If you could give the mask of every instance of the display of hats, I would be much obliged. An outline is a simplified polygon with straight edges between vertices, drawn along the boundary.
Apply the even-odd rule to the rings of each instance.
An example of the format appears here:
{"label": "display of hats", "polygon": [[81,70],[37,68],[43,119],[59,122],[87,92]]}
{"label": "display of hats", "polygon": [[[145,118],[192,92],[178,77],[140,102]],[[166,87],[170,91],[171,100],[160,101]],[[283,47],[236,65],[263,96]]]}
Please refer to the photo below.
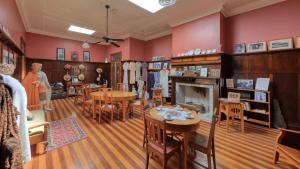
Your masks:
{"label": "display of hats", "polygon": [[104,71],[100,68],[97,68],[96,71],[98,73],[102,73]]}
{"label": "display of hats", "polygon": [[80,70],[84,70],[85,68],[86,67],[82,64],[80,64],[79,67]]}
{"label": "display of hats", "polygon": [[15,65],[11,64],[0,64],[0,74],[11,75],[14,73],[15,69]]}
{"label": "display of hats", "polygon": [[69,64],[66,64],[64,67],[64,69],[69,70],[73,67]]}
{"label": "display of hats", "polygon": [[78,79],[81,81],[83,81],[85,78],[84,73],[83,75],[82,73],[78,75]]}
{"label": "display of hats", "polygon": [[66,81],[70,81],[71,80],[71,76],[69,74],[65,74],[67,75],[64,75],[63,79]]}

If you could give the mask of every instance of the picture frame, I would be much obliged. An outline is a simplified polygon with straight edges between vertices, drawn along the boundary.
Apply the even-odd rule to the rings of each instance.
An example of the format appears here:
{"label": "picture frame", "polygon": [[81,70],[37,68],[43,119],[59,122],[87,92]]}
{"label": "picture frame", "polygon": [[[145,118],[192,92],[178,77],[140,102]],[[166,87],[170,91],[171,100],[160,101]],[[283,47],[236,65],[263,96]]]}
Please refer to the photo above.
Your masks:
{"label": "picture frame", "polygon": [[229,88],[234,88],[234,80],[232,79],[226,79],[226,87]]}
{"label": "picture frame", "polygon": [[57,56],[57,60],[65,60],[65,48],[57,48],[57,53],[56,51]]}
{"label": "picture frame", "polygon": [[295,40],[296,42],[295,41],[296,47],[296,48],[300,48],[300,36],[297,36]]}
{"label": "picture frame", "polygon": [[71,60],[74,61],[78,61],[78,54],[75,50],[73,53],[72,51]]}
{"label": "picture frame", "polygon": [[257,78],[255,88],[257,90],[268,91],[270,80],[270,78]]}
{"label": "picture frame", "polygon": [[241,43],[239,44],[235,44],[234,47],[234,54],[237,54],[246,53],[246,44],[245,43]]}
{"label": "picture frame", "polygon": [[228,96],[227,97],[228,101],[235,102],[240,102],[240,96],[241,98],[240,93],[230,92],[228,92]]}
{"label": "picture frame", "polygon": [[90,52],[88,51],[83,51],[83,61],[86,62],[90,62]]}
{"label": "picture frame", "polygon": [[203,77],[207,77],[208,75],[208,68],[201,68],[201,71],[200,76]]}
{"label": "picture frame", "polygon": [[292,49],[293,47],[293,39],[291,38],[284,38],[286,39],[281,39],[273,40],[269,41],[269,45],[268,46],[270,51],[281,50],[288,49]]}
{"label": "picture frame", "polygon": [[7,49],[5,48],[3,48],[2,53],[2,63],[4,64],[8,64],[9,62],[9,53]]}
{"label": "picture frame", "polygon": [[237,82],[237,88],[244,89],[253,89],[253,80],[247,79],[238,79]]}
{"label": "picture frame", "polygon": [[267,45],[265,41],[261,42],[259,42],[251,43],[247,44],[247,52],[252,53],[259,52],[263,52],[267,51]]}

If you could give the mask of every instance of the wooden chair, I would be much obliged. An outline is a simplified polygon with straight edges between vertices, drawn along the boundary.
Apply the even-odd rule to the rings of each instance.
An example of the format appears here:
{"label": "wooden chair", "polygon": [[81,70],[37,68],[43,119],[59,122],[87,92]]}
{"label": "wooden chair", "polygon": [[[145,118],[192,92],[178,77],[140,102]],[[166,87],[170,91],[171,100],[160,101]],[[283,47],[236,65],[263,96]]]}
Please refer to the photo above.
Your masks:
{"label": "wooden chair", "polygon": [[158,104],[163,105],[163,96],[162,89],[160,88],[152,88],[152,100],[155,102],[160,103]]}
{"label": "wooden chair", "polygon": [[[143,115],[143,111],[144,107],[146,104],[145,96],[146,94],[146,90],[145,86],[144,86],[141,97],[140,99],[136,100],[130,104],[130,111],[133,112],[138,112],[139,115]],[[137,111],[134,111],[135,110]]]}
{"label": "wooden chair", "polygon": [[274,155],[274,162],[275,164],[278,162],[280,155],[284,156],[287,161],[288,161],[295,166],[295,167],[300,168],[300,143],[299,145],[300,139],[300,131],[291,130],[285,129],[280,129],[280,134],[277,138]]}
{"label": "wooden chair", "polygon": [[83,92],[82,101],[83,99],[82,106],[82,113],[85,113],[86,109],[87,107],[88,109],[88,111],[91,112],[92,110],[93,103],[93,99],[90,96],[91,90],[88,84],[84,84],[82,87]]}
{"label": "wooden chair", "polygon": [[30,145],[36,145],[36,154],[43,154],[45,151],[45,144],[44,144],[47,140],[47,132],[49,125],[49,124],[46,120],[45,113],[41,105],[30,105],[29,107],[28,105],[28,109],[31,113],[32,115],[32,120],[28,121],[27,122],[29,134]]}
{"label": "wooden chair", "polygon": [[[191,153],[193,153],[192,157],[196,157],[196,151],[200,151],[202,153],[206,154],[207,156],[208,169],[210,169],[212,168],[211,163],[211,156],[213,159],[214,169],[216,169],[216,165],[215,148],[214,136],[215,130],[215,126],[218,120],[217,109],[215,109],[212,118],[211,125],[208,136],[200,133],[195,132],[191,134],[189,141],[189,145]],[[194,161],[194,163],[196,163],[202,166],[202,165]]]}
{"label": "wooden chair", "polygon": [[99,123],[101,122],[101,118],[103,113],[108,114],[110,114],[111,119],[110,119],[112,123],[114,117],[114,113],[115,113],[117,109],[116,106],[113,101],[111,96],[109,96],[109,92],[113,89],[109,88],[101,88],[101,92],[103,92],[103,93],[99,106],[99,111],[100,109],[99,116]]}
{"label": "wooden chair", "polygon": [[[157,156],[162,160],[163,164],[163,169],[167,169],[167,163],[168,159],[174,155],[176,153],[178,153],[179,161],[180,164],[181,160],[181,145],[179,141],[174,140],[166,135],[166,121],[161,121],[153,118],[148,115],[145,115],[145,120],[146,142],[146,169],[148,168],[150,154],[156,155]],[[179,168],[181,167],[179,164]]]}
{"label": "wooden chair", "polygon": [[231,95],[235,95],[234,98],[220,99],[219,108],[219,125],[220,127],[221,115],[222,113],[225,114],[226,118],[226,128],[228,133],[229,127],[229,123],[230,117],[232,120],[232,125],[234,125],[234,121],[235,117],[238,117],[240,119],[241,125],[241,131],[244,132],[244,112],[242,103],[240,103],[239,98],[239,93],[232,94],[231,92]]}

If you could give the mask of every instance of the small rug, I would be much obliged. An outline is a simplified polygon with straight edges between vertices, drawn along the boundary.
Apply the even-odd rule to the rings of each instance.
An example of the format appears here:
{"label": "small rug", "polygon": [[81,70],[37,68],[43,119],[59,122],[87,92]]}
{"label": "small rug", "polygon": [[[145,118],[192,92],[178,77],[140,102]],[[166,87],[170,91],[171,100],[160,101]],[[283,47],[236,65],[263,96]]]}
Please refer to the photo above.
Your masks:
{"label": "small rug", "polygon": [[87,138],[87,135],[83,129],[81,128],[76,119],[76,116],[72,116],[61,120],[50,122],[48,130],[48,135],[47,142],[48,142],[47,146],[46,151],[49,151],[63,146],[69,144],[73,143],[82,139]]}

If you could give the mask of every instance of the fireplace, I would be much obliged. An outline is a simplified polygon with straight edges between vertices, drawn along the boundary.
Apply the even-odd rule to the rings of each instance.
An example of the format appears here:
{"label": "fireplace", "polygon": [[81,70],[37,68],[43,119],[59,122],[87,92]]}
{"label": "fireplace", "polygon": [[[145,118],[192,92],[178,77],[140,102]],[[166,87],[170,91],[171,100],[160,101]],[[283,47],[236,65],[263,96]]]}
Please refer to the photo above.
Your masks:
{"label": "fireplace", "polygon": [[181,106],[190,108],[200,113],[200,118],[205,121],[211,121],[211,118],[213,114],[214,104],[214,86],[212,85],[203,84],[187,83],[182,83],[178,82],[180,83],[176,83],[176,104],[181,105]]}

